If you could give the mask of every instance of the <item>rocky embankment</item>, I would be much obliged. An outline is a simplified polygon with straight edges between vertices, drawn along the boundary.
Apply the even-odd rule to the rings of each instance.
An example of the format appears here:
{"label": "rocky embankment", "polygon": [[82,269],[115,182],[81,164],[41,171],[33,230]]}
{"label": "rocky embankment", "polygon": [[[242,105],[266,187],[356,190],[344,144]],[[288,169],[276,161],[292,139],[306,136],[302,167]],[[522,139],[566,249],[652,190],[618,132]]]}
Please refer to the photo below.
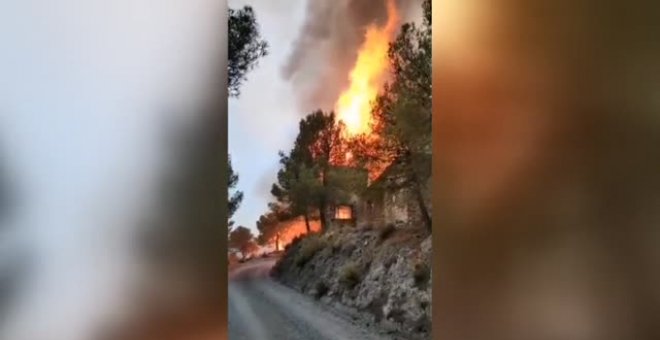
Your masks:
{"label": "rocky embankment", "polygon": [[404,334],[406,338],[423,339],[430,338],[431,324],[431,236],[423,230],[389,227],[359,229],[347,228],[332,230],[322,234],[315,234],[296,240],[288,246],[286,252],[273,269],[272,274],[279,281],[306,294],[311,295],[330,305],[342,308],[371,323],[395,333]]}

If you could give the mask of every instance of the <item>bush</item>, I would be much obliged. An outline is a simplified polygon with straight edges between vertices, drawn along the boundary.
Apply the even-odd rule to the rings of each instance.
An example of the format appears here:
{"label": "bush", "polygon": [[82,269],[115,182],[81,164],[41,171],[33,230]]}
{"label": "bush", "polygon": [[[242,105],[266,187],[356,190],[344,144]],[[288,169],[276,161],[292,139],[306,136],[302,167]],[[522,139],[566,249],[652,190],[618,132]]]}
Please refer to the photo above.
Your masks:
{"label": "bush", "polygon": [[341,246],[340,242],[334,242],[331,246],[332,253],[334,254],[338,252],[341,248]]}
{"label": "bush", "polygon": [[329,288],[323,281],[320,281],[316,283],[315,290],[315,297],[318,299],[322,297],[328,292]]}
{"label": "bush", "polygon": [[341,268],[339,275],[339,282],[345,286],[352,289],[354,287],[361,281],[359,266],[353,263],[348,263]]}
{"label": "bush", "polygon": [[326,247],[326,242],[315,235],[314,237],[309,237],[302,243],[295,260],[296,265],[301,267],[305,265],[315,254]]}
{"label": "bush", "polygon": [[383,241],[387,239],[396,231],[396,227],[392,224],[388,224],[387,226],[379,231],[379,238],[382,242]]}
{"label": "bush", "polygon": [[300,236],[297,236],[288,244],[284,247],[284,250],[287,251],[292,247],[296,245],[303,239],[303,235],[298,235]]}
{"label": "bush", "polygon": [[422,287],[426,285],[430,279],[430,271],[429,266],[424,263],[420,262],[419,262],[414,265],[413,274],[413,276],[415,281],[415,285],[418,287]]}

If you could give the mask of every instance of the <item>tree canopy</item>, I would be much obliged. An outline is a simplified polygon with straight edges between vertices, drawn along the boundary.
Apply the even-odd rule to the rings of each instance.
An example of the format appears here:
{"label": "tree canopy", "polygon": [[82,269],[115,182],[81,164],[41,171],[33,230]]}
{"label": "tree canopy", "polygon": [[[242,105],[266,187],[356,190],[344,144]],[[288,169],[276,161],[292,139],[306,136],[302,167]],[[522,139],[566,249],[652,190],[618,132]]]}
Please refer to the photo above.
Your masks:
{"label": "tree canopy", "polygon": [[249,5],[237,10],[230,8],[228,14],[228,86],[229,96],[239,96],[242,83],[247,79],[247,73],[257,65],[258,60],[268,54],[268,43],[261,37],[258,24],[253,10]]}
{"label": "tree canopy", "polygon": [[272,185],[271,192],[281,206],[285,207],[290,217],[304,215],[308,232],[310,231],[309,214],[315,212],[320,214],[322,230],[326,229],[325,209],[331,196],[336,190],[329,185],[327,178],[331,165],[341,162],[347,149],[342,137],[343,125],[336,123],[334,113],[317,110],[300,120],[298,134],[294,142],[294,146],[288,154],[280,151],[280,169],[277,177],[278,181]]}
{"label": "tree canopy", "polygon": [[280,236],[283,230],[281,230],[282,226],[281,221],[287,217],[278,214],[278,210],[280,213],[283,211],[278,209],[278,205],[274,204],[270,204],[270,211],[260,216],[256,224],[259,234],[257,241],[259,244],[264,246],[274,244],[276,251],[279,250],[280,240]]}
{"label": "tree canopy", "polygon": [[254,247],[250,244],[254,242],[254,236],[251,231],[251,230],[243,226],[239,226],[230,232],[229,237],[229,247],[239,250],[244,258],[252,252]]}

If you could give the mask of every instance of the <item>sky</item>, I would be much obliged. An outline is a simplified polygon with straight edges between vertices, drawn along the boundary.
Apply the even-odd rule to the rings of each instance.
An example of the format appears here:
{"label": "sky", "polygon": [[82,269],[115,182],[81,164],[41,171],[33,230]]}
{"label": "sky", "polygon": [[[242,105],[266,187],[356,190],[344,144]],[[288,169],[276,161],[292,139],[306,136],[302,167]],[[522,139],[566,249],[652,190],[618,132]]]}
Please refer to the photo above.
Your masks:
{"label": "sky", "polygon": [[29,259],[29,277],[21,285],[15,307],[0,328],[0,338],[20,340],[38,339],[75,340],[88,338],[91,326],[123,303],[118,297],[129,279],[132,263],[129,238],[133,236],[135,223],[151,200],[164,154],[164,126],[169,123],[191,119],[191,107],[200,102],[200,95],[220,51],[219,34],[224,3],[213,0],[115,0],[111,1],[65,0],[55,2],[42,0],[0,1],[0,161],[8,170],[13,188],[18,195],[14,218],[0,229],[0,248],[3,262],[11,260],[12,249],[20,249]]}
{"label": "sky", "polygon": [[232,9],[248,5],[252,6],[256,14],[262,36],[270,44],[269,55],[260,60],[258,66],[247,75],[248,79],[241,88],[240,98],[230,98],[228,105],[229,116],[228,127],[228,146],[234,169],[239,175],[238,189],[244,192],[244,200],[233,218],[236,224],[251,228],[256,235],[256,222],[260,215],[267,212],[267,203],[271,201],[270,188],[275,181],[278,168],[278,150],[287,151],[291,148],[297,132],[298,122],[302,116],[299,110],[294,91],[289,82],[282,77],[281,70],[290,55],[293,42],[296,37],[305,17],[305,0],[278,1],[230,0],[229,5]]}

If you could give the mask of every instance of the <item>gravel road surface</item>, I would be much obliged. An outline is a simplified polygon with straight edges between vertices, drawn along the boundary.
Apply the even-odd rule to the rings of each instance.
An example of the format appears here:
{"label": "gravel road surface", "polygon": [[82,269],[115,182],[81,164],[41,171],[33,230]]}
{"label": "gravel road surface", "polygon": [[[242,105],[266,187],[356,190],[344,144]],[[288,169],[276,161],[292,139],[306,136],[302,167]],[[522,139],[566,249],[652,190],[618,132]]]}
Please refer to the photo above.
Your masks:
{"label": "gravel road surface", "polygon": [[305,339],[322,340],[377,340],[391,339],[383,334],[379,334],[358,325],[348,317],[320,303],[312,298],[280,284],[271,279],[268,274],[277,259],[259,259],[241,265],[230,272],[229,277],[229,307],[228,312],[229,332],[229,340],[301,340]]}

